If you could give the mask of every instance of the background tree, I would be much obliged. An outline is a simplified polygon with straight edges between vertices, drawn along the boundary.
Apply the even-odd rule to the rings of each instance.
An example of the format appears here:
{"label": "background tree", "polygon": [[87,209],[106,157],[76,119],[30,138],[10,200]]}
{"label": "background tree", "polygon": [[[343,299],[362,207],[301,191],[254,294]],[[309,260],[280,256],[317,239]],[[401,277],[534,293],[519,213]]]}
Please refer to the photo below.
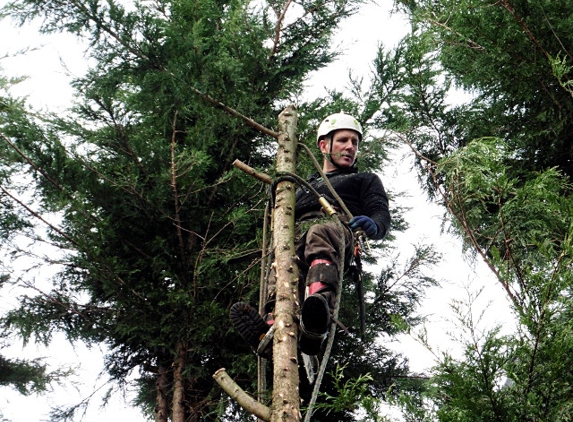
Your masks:
{"label": "background tree", "polygon": [[[19,121],[7,119],[2,129],[7,165],[22,172],[5,176],[3,184],[26,175],[30,202],[12,197],[3,204],[3,211],[15,206],[34,217],[21,220],[39,240],[59,251],[41,262],[61,264],[48,289],[21,298],[21,306],[3,317],[4,329],[18,330],[25,339],[34,338],[48,344],[55,331],[63,331],[70,340],[107,345],[106,367],[113,380],[124,386],[130,374],[137,373],[138,403],[158,420],[242,420],[246,418],[215,388],[211,375],[223,365],[242,386],[252,391],[254,360],[235,332],[228,328],[227,309],[238,299],[256,302],[261,221],[266,199],[265,187],[230,166],[236,157],[272,174],[274,143],[244,121],[213,106],[203,93],[272,129],[279,111],[302,92],[302,84],[309,73],[329,63],[337,53],[330,49],[330,36],[342,19],[354,12],[357,2],[314,2],[280,3],[157,1],[141,3],[53,1],[12,1],[5,11],[24,22],[39,17],[44,32],[68,32],[87,41],[91,68],[85,76],[73,80],[78,100],[68,115],[42,117],[27,113]],[[346,361],[342,355],[350,350],[369,352],[351,359],[353,373],[368,371],[384,377],[407,373],[407,365],[384,349],[371,346],[381,330],[396,332],[404,321],[415,322],[412,306],[419,301],[422,290],[408,291],[407,284],[420,280],[422,286],[431,280],[410,268],[420,268],[423,252],[402,277],[390,269],[367,283],[375,293],[368,305],[382,316],[369,321],[368,343],[360,344],[353,335],[343,342],[334,363]],[[323,116],[341,108],[359,115],[368,126],[376,115],[378,97],[349,99],[335,92],[327,109],[324,98],[299,104],[301,139],[313,146],[313,129]],[[364,143],[365,168],[379,168],[386,144]],[[381,397],[389,381],[378,377],[371,391]],[[355,404],[351,402],[338,420],[351,420]],[[64,408],[54,416],[67,419],[74,415]],[[397,214],[397,228],[404,225]],[[377,360],[367,360],[377,351]]]}
{"label": "background tree", "polygon": [[[2,183],[0,187],[0,237],[6,248],[3,253],[10,252],[13,260],[22,255],[21,244],[15,240],[17,236],[29,236],[33,239],[32,225],[13,199],[12,194],[22,193],[25,189],[22,180],[18,181],[13,177],[22,169],[13,162],[15,151],[6,143],[7,139],[3,139],[0,148],[0,179]],[[0,386],[6,388],[15,388],[20,394],[27,395],[42,393],[50,389],[53,384],[59,382],[71,373],[67,370],[61,369],[50,370],[47,364],[41,359],[27,360],[9,358],[0,354]],[[0,74],[0,129],[9,122],[21,124],[26,122],[22,119],[26,114],[24,101],[15,99],[9,95],[9,88],[14,84],[18,83],[19,79],[9,79]],[[6,286],[12,283],[11,276],[14,270],[10,266],[8,260],[3,258],[0,262],[0,287]],[[8,331],[0,331],[0,351],[15,341]],[[0,418],[2,413],[0,409]]]}
{"label": "background tree", "polygon": [[[570,420],[569,354],[571,338],[568,317],[571,311],[571,173],[571,90],[568,82],[571,65],[570,3],[563,1],[471,1],[453,2],[445,1],[399,1],[399,7],[411,18],[412,32],[395,51],[395,56],[383,58],[384,69],[397,69],[392,78],[401,83],[395,107],[388,110],[402,139],[414,150],[427,192],[442,203],[454,218],[452,229],[462,236],[468,249],[485,260],[503,287],[512,305],[517,324],[515,333],[503,336],[497,326],[482,333],[463,307],[457,304],[461,319],[460,332],[465,331],[463,359],[444,355],[436,368],[426,398],[431,398],[431,407],[417,395],[406,402],[419,406],[408,416],[416,420]],[[450,102],[453,86],[470,94],[462,104]],[[379,78],[389,77],[387,73],[379,72]]]}

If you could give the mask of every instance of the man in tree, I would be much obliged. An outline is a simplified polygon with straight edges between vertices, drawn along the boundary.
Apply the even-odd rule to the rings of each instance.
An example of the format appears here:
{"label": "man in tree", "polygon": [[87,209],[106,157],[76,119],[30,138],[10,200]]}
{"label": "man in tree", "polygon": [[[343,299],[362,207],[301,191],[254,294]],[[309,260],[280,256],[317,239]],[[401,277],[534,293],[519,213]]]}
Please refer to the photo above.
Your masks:
{"label": "man in tree", "polygon": [[[324,156],[322,174],[313,174],[306,185],[297,190],[295,216],[297,224],[296,251],[300,273],[299,293],[304,299],[301,310],[300,323],[300,347],[302,352],[309,355],[318,354],[327,335],[340,281],[340,266],[347,268],[351,260],[355,242],[355,235],[362,234],[373,240],[379,240],[385,238],[390,226],[390,216],[387,196],[380,179],[376,174],[359,172],[355,164],[363,132],[360,123],[353,117],[342,112],[328,116],[318,127],[317,145]],[[244,303],[236,303],[231,310],[231,318],[238,331],[256,350],[261,339],[273,323],[273,313],[276,293],[274,271],[271,271],[264,321],[252,307]],[[342,225],[328,216],[319,198],[324,197],[339,213],[346,208],[351,215],[339,214]],[[269,350],[258,351],[268,357]],[[325,175],[336,195],[331,190],[325,180]]]}

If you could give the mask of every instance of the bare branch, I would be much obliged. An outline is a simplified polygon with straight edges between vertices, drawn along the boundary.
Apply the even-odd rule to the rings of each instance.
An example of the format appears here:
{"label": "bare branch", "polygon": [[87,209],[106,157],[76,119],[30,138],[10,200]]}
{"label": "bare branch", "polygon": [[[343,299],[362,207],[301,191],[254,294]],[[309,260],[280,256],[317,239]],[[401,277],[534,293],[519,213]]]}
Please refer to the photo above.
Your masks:
{"label": "bare branch", "polygon": [[237,159],[232,163],[232,164],[239,169],[246,173],[267,184],[272,184],[272,180],[271,177],[263,173],[258,172],[254,169],[241,161]]}
{"label": "bare branch", "polygon": [[273,43],[273,46],[271,50],[270,57],[272,57],[275,55],[278,48],[279,41],[280,37],[280,34],[282,30],[282,24],[284,20],[287,10],[292,2],[292,0],[287,0],[283,9],[279,17],[275,26],[275,35]]}
{"label": "bare branch", "polygon": [[221,368],[214,373],[213,377],[216,381],[229,396],[237,401],[238,404],[246,410],[264,421],[270,421],[271,417],[271,412],[270,408],[258,402],[238,386],[227,374],[225,368]]}
{"label": "bare branch", "polygon": [[176,224],[177,235],[179,243],[180,251],[183,257],[186,255],[185,250],[185,245],[181,228],[182,227],[179,210],[180,210],[180,204],[177,186],[177,177],[175,153],[176,139],[176,123],[178,112],[175,111],[172,124],[171,149],[171,184],[173,192],[174,210],[174,217]]}
{"label": "bare branch", "polygon": [[276,132],[263,126],[251,119],[235,110],[216,100],[210,96],[204,93],[193,87],[190,87],[190,89],[206,101],[213,105],[217,108],[221,109],[233,116],[241,119],[248,125],[252,127],[262,133],[270,136],[276,139],[279,137],[279,133]]}

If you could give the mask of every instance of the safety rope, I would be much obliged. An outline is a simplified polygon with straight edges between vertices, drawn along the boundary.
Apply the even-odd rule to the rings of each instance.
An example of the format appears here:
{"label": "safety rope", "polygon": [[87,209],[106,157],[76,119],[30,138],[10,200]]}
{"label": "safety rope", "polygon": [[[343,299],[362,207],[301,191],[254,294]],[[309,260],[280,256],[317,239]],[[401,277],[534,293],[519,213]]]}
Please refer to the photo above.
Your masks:
{"label": "safety rope", "polygon": [[[259,293],[259,314],[263,314],[264,301],[266,300],[267,284],[268,275],[267,260],[269,247],[268,236],[268,225],[270,210],[270,202],[267,202],[264,213],[263,226],[261,254],[260,290]],[[257,391],[258,401],[262,403],[264,402],[267,389],[266,369],[267,359],[257,356]],[[258,422],[263,422],[260,418]]]}

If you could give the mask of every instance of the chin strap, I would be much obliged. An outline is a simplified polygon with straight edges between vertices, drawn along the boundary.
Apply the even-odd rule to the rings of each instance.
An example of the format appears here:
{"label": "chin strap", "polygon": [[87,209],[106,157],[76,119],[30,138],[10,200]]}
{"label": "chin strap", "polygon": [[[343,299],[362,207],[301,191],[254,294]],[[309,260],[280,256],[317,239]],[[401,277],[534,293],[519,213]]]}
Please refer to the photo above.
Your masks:
{"label": "chin strap", "polygon": [[[341,166],[335,162],[332,158],[334,154],[332,152],[333,145],[333,141],[330,137],[329,144],[329,152],[327,153],[323,153],[323,155],[327,156],[331,164],[339,170],[344,170],[353,169],[355,168],[358,161],[356,158],[354,162],[351,167],[345,167]],[[357,148],[356,154],[355,157],[358,153],[358,149]]]}

